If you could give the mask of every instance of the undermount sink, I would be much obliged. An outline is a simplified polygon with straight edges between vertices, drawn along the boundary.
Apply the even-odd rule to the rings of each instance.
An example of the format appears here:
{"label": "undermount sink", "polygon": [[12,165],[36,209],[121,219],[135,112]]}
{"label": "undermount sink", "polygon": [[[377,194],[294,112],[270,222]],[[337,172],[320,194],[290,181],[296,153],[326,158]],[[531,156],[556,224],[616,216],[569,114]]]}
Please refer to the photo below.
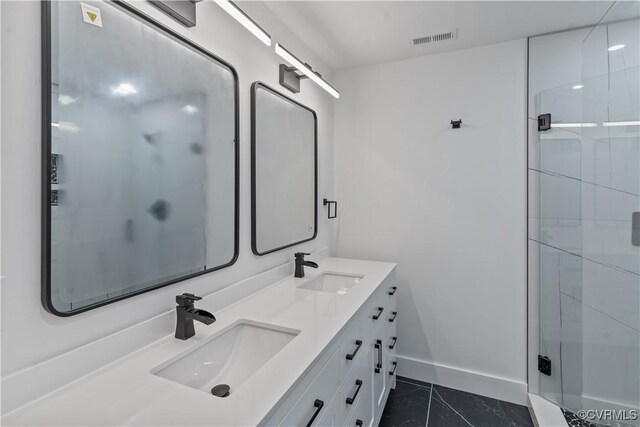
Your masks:
{"label": "undermount sink", "polygon": [[290,342],[300,331],[247,320],[241,320],[199,347],[186,353],[177,356],[151,370],[151,373],[175,382],[222,397],[226,397],[219,394],[220,386],[217,393],[211,390],[216,386],[228,385],[227,394],[231,394]]}
{"label": "undermount sink", "polygon": [[357,285],[364,276],[355,274],[339,273],[327,272],[319,275],[315,278],[299,286],[298,288],[317,291],[340,294],[346,294],[352,288]]}

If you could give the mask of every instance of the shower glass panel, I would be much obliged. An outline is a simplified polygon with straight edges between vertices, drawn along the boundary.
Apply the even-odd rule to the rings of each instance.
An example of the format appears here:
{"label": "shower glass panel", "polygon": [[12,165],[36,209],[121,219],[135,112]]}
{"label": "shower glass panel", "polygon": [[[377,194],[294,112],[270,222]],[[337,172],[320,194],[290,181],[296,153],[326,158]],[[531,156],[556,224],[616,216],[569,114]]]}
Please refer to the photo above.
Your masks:
{"label": "shower glass panel", "polygon": [[538,274],[540,285],[540,354],[551,360],[551,375],[540,373],[540,394],[572,413],[591,409],[589,421],[602,425],[640,425],[637,415],[640,398],[640,244],[634,234],[640,210],[640,15],[638,2],[616,2],[582,42],[581,81],[541,92],[536,99],[537,114],[551,113],[552,129],[539,132],[536,202],[530,220],[531,236],[539,246]]}

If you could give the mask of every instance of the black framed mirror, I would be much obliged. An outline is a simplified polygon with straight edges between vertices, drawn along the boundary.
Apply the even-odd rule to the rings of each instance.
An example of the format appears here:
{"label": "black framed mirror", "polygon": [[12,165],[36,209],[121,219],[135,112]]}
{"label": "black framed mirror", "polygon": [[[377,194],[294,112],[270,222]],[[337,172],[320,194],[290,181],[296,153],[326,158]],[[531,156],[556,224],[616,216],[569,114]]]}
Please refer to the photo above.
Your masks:
{"label": "black framed mirror", "polygon": [[317,115],[313,110],[282,94],[261,82],[255,82],[252,86],[251,124],[252,128],[251,149],[252,167],[252,252],[257,255],[263,255],[314,239],[317,235]]}
{"label": "black framed mirror", "polygon": [[232,265],[238,257],[239,223],[238,75],[231,65],[123,2],[43,1],[42,6],[42,101],[42,303],[49,312],[66,317]]}

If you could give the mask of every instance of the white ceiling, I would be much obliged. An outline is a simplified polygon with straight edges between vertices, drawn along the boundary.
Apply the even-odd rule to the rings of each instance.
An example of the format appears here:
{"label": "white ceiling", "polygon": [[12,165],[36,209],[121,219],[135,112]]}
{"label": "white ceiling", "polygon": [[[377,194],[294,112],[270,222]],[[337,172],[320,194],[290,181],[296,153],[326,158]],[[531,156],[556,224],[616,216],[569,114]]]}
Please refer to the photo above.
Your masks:
{"label": "white ceiling", "polygon": [[[399,60],[408,58],[502,42],[539,34],[597,23],[614,1],[266,1],[267,6],[310,48],[329,66],[335,70]],[[410,45],[410,40],[415,37],[449,31],[459,28],[458,39],[445,41],[414,47]]]}

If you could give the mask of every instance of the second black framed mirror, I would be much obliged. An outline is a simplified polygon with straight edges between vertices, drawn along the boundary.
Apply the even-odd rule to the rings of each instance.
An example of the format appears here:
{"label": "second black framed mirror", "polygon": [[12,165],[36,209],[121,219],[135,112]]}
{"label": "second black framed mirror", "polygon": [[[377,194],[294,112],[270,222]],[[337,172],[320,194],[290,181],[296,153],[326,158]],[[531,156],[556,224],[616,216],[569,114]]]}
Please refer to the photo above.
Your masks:
{"label": "second black framed mirror", "polygon": [[317,115],[313,110],[286,96],[261,82],[256,82],[252,85],[251,96],[251,170],[252,192],[252,252],[257,255],[265,255],[313,239],[317,236],[317,207],[318,202],[317,179],[318,163],[317,159],[318,127]]}

